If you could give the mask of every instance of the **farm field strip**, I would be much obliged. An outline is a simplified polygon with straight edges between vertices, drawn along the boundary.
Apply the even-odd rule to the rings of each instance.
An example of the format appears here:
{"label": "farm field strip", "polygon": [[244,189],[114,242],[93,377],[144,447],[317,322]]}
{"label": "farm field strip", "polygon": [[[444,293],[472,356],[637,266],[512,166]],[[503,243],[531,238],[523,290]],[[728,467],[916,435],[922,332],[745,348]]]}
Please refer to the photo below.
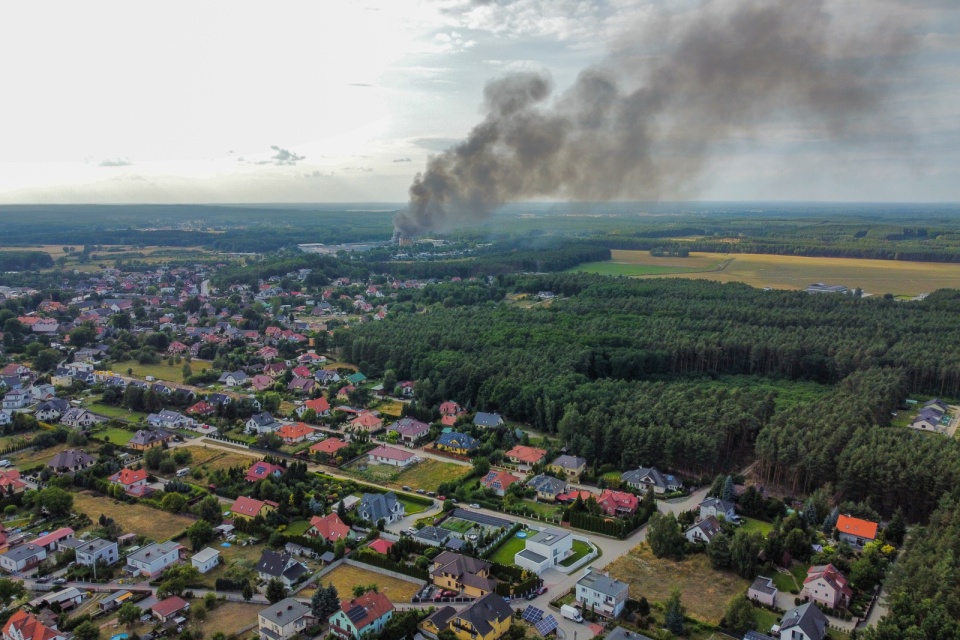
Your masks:
{"label": "farm field strip", "polygon": [[181,532],[195,521],[176,514],[164,513],[150,507],[137,504],[120,503],[109,498],[96,496],[88,492],[74,493],[74,511],[86,513],[95,524],[101,514],[113,519],[121,526],[124,532],[136,533],[158,541],[164,541]]}

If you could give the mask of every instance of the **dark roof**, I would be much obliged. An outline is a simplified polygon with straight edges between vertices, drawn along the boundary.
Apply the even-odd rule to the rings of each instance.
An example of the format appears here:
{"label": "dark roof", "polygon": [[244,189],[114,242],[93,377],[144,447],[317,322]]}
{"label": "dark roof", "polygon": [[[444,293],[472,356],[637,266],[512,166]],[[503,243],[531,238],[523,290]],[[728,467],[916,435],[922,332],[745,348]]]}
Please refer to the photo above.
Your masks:
{"label": "dark roof", "polygon": [[264,618],[272,622],[278,622],[283,626],[304,616],[310,612],[310,607],[301,603],[293,598],[286,598],[260,611],[259,615]]}
{"label": "dark roof", "polygon": [[777,588],[773,585],[773,581],[769,578],[762,576],[758,576],[751,585],[750,589],[756,591],[770,595],[775,595],[777,592]]}
{"label": "dark roof", "polygon": [[137,431],[133,438],[128,441],[128,446],[131,444],[141,446],[145,446],[153,444],[157,442],[162,442],[173,438],[175,434],[161,429],[153,430],[141,430]]}
{"label": "dark roof", "polygon": [[56,454],[54,457],[47,465],[53,469],[70,468],[79,467],[88,465],[94,463],[94,458],[85,452],[77,450],[69,450]]}
{"label": "dark roof", "polygon": [[415,537],[422,540],[431,541],[440,544],[449,536],[445,531],[439,528],[431,526],[425,526],[416,533]]}
{"label": "dark roof", "polygon": [[499,414],[495,413],[478,412],[474,418],[474,424],[489,427],[494,427],[503,423],[503,419]]}
{"label": "dark roof", "polygon": [[556,458],[551,464],[551,466],[557,466],[565,469],[574,470],[582,466],[585,466],[587,462],[585,458],[567,455],[565,454]]}
{"label": "dark roof", "polygon": [[814,640],[821,640],[825,635],[828,622],[826,618],[816,605],[812,603],[806,603],[785,613],[781,621],[781,635],[785,631],[793,627],[797,627],[801,630],[810,638]]}
{"label": "dark roof", "polygon": [[377,522],[381,519],[389,518],[392,514],[394,509],[397,504],[396,496],[392,491],[385,494],[364,494],[358,507],[358,515],[368,520],[373,523]]}
{"label": "dark roof", "polygon": [[545,474],[540,474],[528,480],[526,484],[539,492],[550,493],[554,494],[561,493],[566,490],[567,485],[565,481]]}
{"label": "dark roof", "polygon": [[651,640],[649,637],[637,632],[627,630],[622,627],[618,626],[605,636],[605,640]]}
{"label": "dark roof", "polygon": [[679,481],[673,475],[665,475],[655,467],[645,468],[641,467],[637,469],[625,472],[621,475],[621,480],[628,484],[651,484],[666,491],[670,485],[680,485]]}
{"label": "dark roof", "polygon": [[266,412],[251,415],[250,420],[259,426],[267,426],[273,424],[277,422],[271,414]]}
{"label": "dark roof", "polygon": [[437,440],[435,444],[456,448],[472,449],[477,447],[479,444],[478,440],[469,435],[456,432],[443,433]]}
{"label": "dark roof", "polygon": [[273,577],[283,577],[292,582],[302,575],[309,569],[294,559],[292,555],[284,552],[277,552],[269,550],[264,550],[260,560],[256,568],[257,571]]}

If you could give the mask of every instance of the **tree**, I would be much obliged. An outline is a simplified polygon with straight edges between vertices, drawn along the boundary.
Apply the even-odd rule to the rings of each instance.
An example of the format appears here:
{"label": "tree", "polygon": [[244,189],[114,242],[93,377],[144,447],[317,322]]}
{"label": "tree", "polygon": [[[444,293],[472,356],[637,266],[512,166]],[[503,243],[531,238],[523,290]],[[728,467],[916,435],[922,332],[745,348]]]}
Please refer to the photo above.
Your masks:
{"label": "tree", "polygon": [[182,378],[185,380],[192,376],[192,370],[190,362],[185,362],[182,367]]}
{"label": "tree", "polygon": [[118,610],[118,622],[128,627],[128,628],[134,626],[142,615],[140,608],[131,602],[125,602]]}
{"label": "tree", "polygon": [[100,629],[96,624],[89,620],[87,620],[76,627],[73,631],[73,636],[74,640],[99,640],[100,636]]}
{"label": "tree", "polygon": [[190,540],[193,551],[198,551],[201,549],[215,537],[215,532],[208,521],[201,519],[198,520],[187,529],[187,534]]}
{"label": "tree", "polygon": [[219,500],[214,495],[208,495],[197,504],[197,516],[211,525],[216,526],[222,522],[222,509]]}
{"label": "tree", "polygon": [[335,586],[330,582],[326,588],[318,587],[311,601],[311,607],[312,611],[317,618],[321,620],[325,620],[340,608],[339,594]]}
{"label": "tree", "polygon": [[758,556],[763,544],[763,536],[757,532],[752,534],[740,529],[734,535],[730,549],[731,567],[739,576],[749,579],[755,578],[758,562]]}
{"label": "tree", "polygon": [[52,517],[60,517],[69,515],[73,505],[73,496],[69,492],[57,487],[49,487],[40,491],[37,503],[40,509],[45,509]]}
{"label": "tree", "polygon": [[711,497],[721,498],[722,496],[725,479],[723,475],[717,475],[714,480],[709,489],[707,495]]}
{"label": "tree", "polygon": [[678,560],[683,559],[685,540],[676,518],[672,512],[665,514],[658,511],[650,518],[648,530],[647,541],[654,555],[660,558],[667,558]]}
{"label": "tree", "polygon": [[44,349],[34,356],[32,362],[34,370],[41,372],[45,372],[50,371],[55,368],[62,358],[62,354],[58,351],[54,349]]}
{"label": "tree", "polygon": [[268,600],[272,604],[284,599],[287,595],[287,588],[281,580],[277,578],[272,578],[267,585],[265,594]]}
{"label": "tree", "polygon": [[667,629],[676,635],[684,635],[684,625],[685,609],[682,604],[681,599],[681,593],[679,588],[674,588],[664,605],[665,617],[664,623]]}
{"label": "tree", "polygon": [[472,461],[474,475],[483,478],[490,470],[490,462],[485,456],[476,456]]}
{"label": "tree", "polygon": [[207,609],[206,605],[202,602],[197,602],[191,607],[190,611],[193,618],[197,620],[201,621],[205,619],[207,613]]}
{"label": "tree", "polygon": [[722,500],[729,502],[734,502],[736,499],[735,486],[732,478],[729,474],[724,480],[721,496]]}
{"label": "tree", "polygon": [[393,394],[394,390],[397,385],[398,381],[396,373],[392,368],[385,371],[383,378],[383,388],[386,393]]}
{"label": "tree", "polygon": [[145,452],[144,457],[144,461],[145,465],[148,470],[159,470],[161,464],[165,456],[164,450],[160,447],[152,447]]}
{"label": "tree", "polygon": [[26,592],[25,588],[22,582],[0,577],[0,607],[5,606],[11,599],[23,597]]}
{"label": "tree", "polygon": [[741,634],[754,629],[757,622],[756,610],[745,594],[740,594],[731,601],[726,610],[725,615],[726,627]]}
{"label": "tree", "polygon": [[723,533],[717,533],[710,541],[707,547],[707,553],[714,569],[722,570],[729,569],[731,557],[730,546],[730,537]]}
{"label": "tree", "polygon": [[127,313],[117,313],[111,316],[110,321],[111,326],[119,330],[123,330],[130,331],[132,324],[130,317]]}
{"label": "tree", "polygon": [[890,522],[884,530],[884,541],[894,546],[900,546],[904,540],[906,532],[906,525],[902,510],[899,506],[893,516]]}
{"label": "tree", "polygon": [[161,501],[161,507],[162,509],[171,513],[179,513],[183,510],[187,503],[187,499],[182,494],[176,493],[167,493]]}
{"label": "tree", "polygon": [[254,594],[253,588],[249,581],[245,581],[241,591],[242,596],[245,601],[251,600]]}

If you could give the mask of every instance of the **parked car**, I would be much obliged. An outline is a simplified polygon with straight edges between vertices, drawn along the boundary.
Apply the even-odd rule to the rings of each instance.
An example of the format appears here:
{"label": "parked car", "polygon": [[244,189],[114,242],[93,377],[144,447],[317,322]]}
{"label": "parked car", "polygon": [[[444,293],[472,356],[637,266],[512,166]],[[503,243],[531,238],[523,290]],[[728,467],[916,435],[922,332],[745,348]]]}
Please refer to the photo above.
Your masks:
{"label": "parked car", "polygon": [[536,591],[534,591],[527,594],[526,597],[527,600],[534,600],[538,595]]}
{"label": "parked car", "polygon": [[460,594],[456,591],[448,590],[444,590],[441,595],[444,597],[455,597],[459,595]]}
{"label": "parked car", "polygon": [[469,507],[476,509],[477,509],[481,508],[479,504],[475,503],[471,503],[470,505],[469,503]]}
{"label": "parked car", "polygon": [[410,491],[412,490],[410,486],[403,485],[402,488],[405,491]]}
{"label": "parked car", "polygon": [[67,580],[63,578],[55,578],[57,579],[53,580],[53,584],[58,586],[64,584],[68,581]]}
{"label": "parked car", "polygon": [[444,501],[447,499],[445,495],[436,496],[439,501]]}
{"label": "parked car", "polygon": [[537,590],[537,594],[540,595],[547,593],[548,589],[546,586],[542,586]]}
{"label": "parked car", "polygon": [[416,493],[420,494],[424,494],[426,493],[424,489],[421,488],[416,490]]}

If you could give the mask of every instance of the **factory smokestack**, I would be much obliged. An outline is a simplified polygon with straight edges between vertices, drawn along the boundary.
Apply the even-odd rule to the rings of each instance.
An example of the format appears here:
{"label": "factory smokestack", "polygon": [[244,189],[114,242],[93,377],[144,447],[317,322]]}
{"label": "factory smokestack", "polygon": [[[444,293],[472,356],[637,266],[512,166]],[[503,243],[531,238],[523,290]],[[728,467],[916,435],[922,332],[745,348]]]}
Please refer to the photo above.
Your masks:
{"label": "factory smokestack", "polygon": [[553,100],[551,78],[539,73],[518,73],[490,81],[484,91],[485,117],[462,143],[432,158],[412,182],[408,209],[395,215],[396,235],[409,236],[483,219],[505,202],[537,197],[589,200],[633,199],[649,200],[690,195],[720,142],[741,146],[763,136],[765,127],[789,125],[809,135],[841,142],[872,136],[877,128],[891,129],[885,119],[886,76],[907,60],[912,40],[880,19],[872,27],[860,10],[853,36],[850,25],[837,25],[821,0],[743,0],[732,4],[706,0],[700,9],[686,14],[660,16],[622,39],[604,65],[582,71],[573,86]]}

